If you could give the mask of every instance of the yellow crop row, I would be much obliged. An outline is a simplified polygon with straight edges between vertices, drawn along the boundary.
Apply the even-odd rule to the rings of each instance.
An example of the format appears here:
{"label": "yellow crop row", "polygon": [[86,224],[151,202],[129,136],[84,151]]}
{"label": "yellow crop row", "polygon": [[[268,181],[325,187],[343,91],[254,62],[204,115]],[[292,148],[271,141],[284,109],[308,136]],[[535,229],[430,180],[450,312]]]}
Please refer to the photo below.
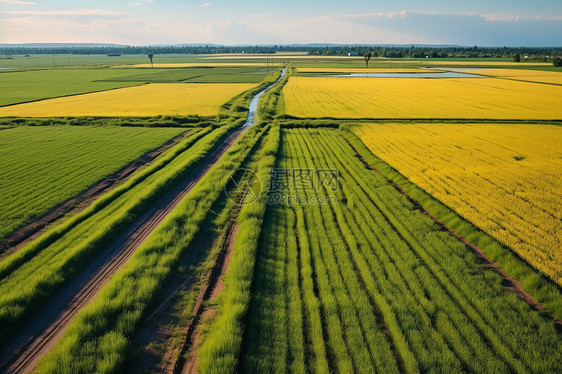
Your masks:
{"label": "yellow crop row", "polygon": [[462,71],[465,72],[490,76],[514,79],[518,80],[549,83],[562,85],[562,72],[532,70],[512,69],[471,69]]}
{"label": "yellow crop row", "polygon": [[195,114],[204,116],[217,114],[220,105],[237,95],[256,86],[255,84],[153,84],[58,98],[3,107],[0,107],[0,117],[12,116],[25,117],[96,116],[104,117],[113,116],[145,116],[168,115],[188,115]]}
{"label": "yellow crop row", "polygon": [[562,119],[562,87],[494,78],[425,78],[358,78],[336,77],[291,77],[283,90],[286,110],[287,114],[298,117],[371,118],[449,118],[492,119]]}
{"label": "yellow crop row", "polygon": [[562,127],[549,125],[497,124],[371,124],[357,127],[353,130],[374,154],[378,156],[420,187],[453,209],[480,228],[513,249],[531,264],[562,285],[562,147]]}

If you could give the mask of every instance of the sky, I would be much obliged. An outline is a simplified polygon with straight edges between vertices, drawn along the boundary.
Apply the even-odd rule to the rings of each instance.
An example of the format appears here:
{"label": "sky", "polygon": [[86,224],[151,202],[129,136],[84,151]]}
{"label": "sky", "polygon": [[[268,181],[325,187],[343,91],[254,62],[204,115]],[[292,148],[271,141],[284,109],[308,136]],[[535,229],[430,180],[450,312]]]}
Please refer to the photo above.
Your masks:
{"label": "sky", "polygon": [[246,44],[338,43],[345,44],[444,44],[470,46],[562,46],[562,0],[482,0],[460,1],[427,0],[423,1],[403,0],[384,1],[374,0],[276,0],[43,0],[0,0],[0,43],[114,43],[132,45],[175,44],[189,43]]}

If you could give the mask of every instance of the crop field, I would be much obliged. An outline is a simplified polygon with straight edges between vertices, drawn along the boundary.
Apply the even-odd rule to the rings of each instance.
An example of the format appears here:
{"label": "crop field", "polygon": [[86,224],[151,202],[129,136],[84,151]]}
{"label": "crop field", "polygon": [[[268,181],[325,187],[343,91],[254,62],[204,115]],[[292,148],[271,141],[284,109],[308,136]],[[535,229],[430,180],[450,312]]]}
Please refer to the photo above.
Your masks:
{"label": "crop field", "polygon": [[115,172],[127,164],[186,130],[175,128],[148,128],[142,129],[111,127],[84,127],[55,126],[38,128],[20,127],[2,131],[0,138],[0,194],[2,198],[0,202],[0,240],[18,227],[29,222],[45,213],[60,203],[76,195],[97,181]]}
{"label": "crop field", "polygon": [[2,85],[2,95],[0,95],[0,106],[49,98],[63,96],[99,91],[138,85],[144,83],[121,81],[109,82],[111,81],[102,82],[97,80],[114,78],[124,74],[123,70],[74,69],[54,70],[41,70],[14,72],[0,72],[0,78]]}
{"label": "crop field", "polygon": [[[177,68],[200,67],[217,67],[221,68],[238,67],[263,67],[266,65],[260,62],[252,63],[233,63],[225,62],[227,63],[199,62],[187,62],[183,63],[180,62],[176,63],[157,63],[154,65],[147,63],[138,64],[124,65],[113,66],[113,68],[151,68],[154,66],[158,68]],[[274,67],[279,67],[278,64]],[[272,67],[274,65],[269,65]]]}
{"label": "crop field", "polygon": [[[0,55],[0,117],[0,372],[53,374],[98,373],[427,373],[562,373],[562,338],[562,92],[555,69],[534,60],[516,65],[511,58],[372,58],[367,69],[362,51],[359,56],[309,55],[305,52],[268,53],[263,47],[241,47],[246,53],[155,55],[152,68],[145,52],[127,47],[123,55]],[[391,78],[327,77],[348,73],[385,73]],[[170,49],[219,51],[219,46],[187,46]],[[333,47],[315,47],[314,53],[327,53]],[[413,55],[417,47],[403,49]]]}
{"label": "crop field", "polygon": [[255,83],[259,83],[270,73],[263,67],[224,67],[214,66],[206,67],[170,68],[164,68],[158,66],[153,69],[140,68],[128,70],[126,69],[119,69],[123,75],[105,79],[102,81],[128,82],[151,83]]}
{"label": "crop field", "polygon": [[218,114],[219,107],[233,97],[253,88],[255,84],[189,84],[156,83],[146,85],[112,90],[81,95],[71,96],[9,106],[0,108],[0,116],[7,117],[11,116],[18,117],[73,117],[88,116],[107,117],[130,116],[189,115],[212,116]]}
{"label": "crop field", "polygon": [[104,91],[119,88],[142,85],[148,83],[256,83],[260,83],[269,74],[264,65],[260,67],[247,66],[233,67],[226,67],[218,66],[181,68],[173,69],[158,67],[151,69],[136,68],[130,69],[94,68],[95,67],[82,68],[17,71],[13,72],[9,71],[0,72],[3,91],[0,97],[0,106],[65,96]]}
{"label": "crop field", "polygon": [[530,263],[562,285],[562,173],[562,132],[558,126],[541,125],[487,124],[373,124],[357,126],[353,129],[371,151],[416,184],[500,241],[512,248]]}
{"label": "crop field", "polygon": [[357,78],[323,77],[291,77],[283,91],[286,113],[292,116],[304,118],[317,117],[344,118],[446,118],[479,119],[562,119],[562,106],[558,105],[562,97],[562,87],[490,78],[450,78],[429,79],[407,78]]}
{"label": "crop field", "polygon": [[[309,184],[291,176],[278,182],[283,188],[277,192],[301,202],[273,204],[268,211],[264,228],[263,243],[258,250],[244,341],[237,346],[227,330],[209,337],[209,347],[203,342],[200,366],[203,372],[229,372],[235,368],[238,360],[243,372],[366,372],[555,372],[562,358],[561,341],[553,327],[523,301],[501,287],[499,276],[491,270],[483,270],[476,257],[461,243],[416,208],[381,175],[366,168],[343,137],[335,130],[283,130],[277,167],[286,170],[333,170],[337,172],[338,184]],[[313,198],[324,195],[333,197],[330,203],[313,203]]]}
{"label": "crop field", "polygon": [[541,71],[535,70],[507,69],[476,69],[472,70],[471,69],[462,71],[465,72],[476,74],[517,80],[562,85],[562,72]]}

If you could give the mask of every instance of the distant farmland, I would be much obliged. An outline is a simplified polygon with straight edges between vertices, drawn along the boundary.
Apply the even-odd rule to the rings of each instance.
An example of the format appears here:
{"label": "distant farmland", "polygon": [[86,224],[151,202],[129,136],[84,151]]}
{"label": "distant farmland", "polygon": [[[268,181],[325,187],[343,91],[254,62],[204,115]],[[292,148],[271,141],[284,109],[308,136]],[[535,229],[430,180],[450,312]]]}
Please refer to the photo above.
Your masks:
{"label": "distant farmland", "polygon": [[559,86],[537,84],[510,80],[489,78],[464,78],[460,79],[448,78],[421,79],[417,78],[375,78],[291,77],[284,89],[284,99],[287,114],[297,117],[367,118],[426,119],[434,118],[461,119],[557,119],[562,118],[562,107],[558,104],[562,98]]}
{"label": "distant farmland", "polygon": [[66,97],[21,104],[4,107],[0,107],[0,116],[47,117],[63,117],[70,116],[74,117],[87,116],[108,117],[131,116],[144,117],[162,115],[191,115],[210,116],[218,114],[219,107],[233,97],[256,86],[252,84],[175,84],[155,83],[140,86]]}

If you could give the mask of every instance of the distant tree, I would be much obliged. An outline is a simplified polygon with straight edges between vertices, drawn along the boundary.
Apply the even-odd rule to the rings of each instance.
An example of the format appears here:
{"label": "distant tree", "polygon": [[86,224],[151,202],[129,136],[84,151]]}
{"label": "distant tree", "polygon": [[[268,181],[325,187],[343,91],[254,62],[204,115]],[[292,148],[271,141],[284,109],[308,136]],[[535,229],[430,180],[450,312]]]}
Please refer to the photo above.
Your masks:
{"label": "distant tree", "polygon": [[153,59],[154,55],[152,51],[149,51],[148,55],[149,61],[150,59],[151,66],[153,69]]}
{"label": "distant tree", "polygon": [[521,58],[520,53],[516,53],[513,57],[513,61],[516,62],[520,62]]}
{"label": "distant tree", "polygon": [[562,67],[562,58],[558,57],[555,57],[553,60],[553,66],[556,67]]}
{"label": "distant tree", "polygon": [[364,53],[364,57],[366,65],[366,68],[368,68],[368,65],[370,60],[372,56],[372,53],[369,51],[368,51]]}

